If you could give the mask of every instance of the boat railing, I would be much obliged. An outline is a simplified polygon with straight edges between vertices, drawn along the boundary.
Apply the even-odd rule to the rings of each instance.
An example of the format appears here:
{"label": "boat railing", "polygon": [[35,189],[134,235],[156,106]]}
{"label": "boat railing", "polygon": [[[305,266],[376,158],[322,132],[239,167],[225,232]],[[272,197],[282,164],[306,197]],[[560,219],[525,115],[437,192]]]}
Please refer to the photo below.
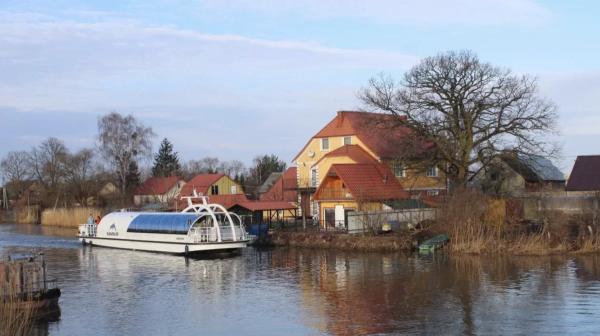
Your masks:
{"label": "boat railing", "polygon": [[194,243],[207,242],[213,242],[217,241],[217,233],[214,227],[195,227],[190,230],[190,235]]}
{"label": "boat railing", "polygon": [[82,237],[95,237],[97,232],[97,225],[93,223],[91,224],[80,224],[79,227],[79,235]]}
{"label": "boat railing", "polygon": [[230,225],[223,225],[218,228],[220,228],[222,241],[233,241],[234,233],[235,235],[235,240],[246,240],[246,234],[245,230],[242,225],[234,226],[233,227],[233,233]]}

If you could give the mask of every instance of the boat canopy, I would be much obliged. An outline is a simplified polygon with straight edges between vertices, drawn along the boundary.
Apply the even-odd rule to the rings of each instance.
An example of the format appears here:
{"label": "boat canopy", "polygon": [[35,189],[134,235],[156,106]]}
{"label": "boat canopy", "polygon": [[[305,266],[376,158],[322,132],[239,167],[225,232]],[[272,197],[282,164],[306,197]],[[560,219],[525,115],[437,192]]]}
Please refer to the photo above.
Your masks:
{"label": "boat canopy", "polygon": [[190,228],[202,215],[194,213],[170,213],[166,214],[162,213],[163,214],[140,214],[133,219],[127,228],[127,232],[150,233],[175,234],[187,234]]}

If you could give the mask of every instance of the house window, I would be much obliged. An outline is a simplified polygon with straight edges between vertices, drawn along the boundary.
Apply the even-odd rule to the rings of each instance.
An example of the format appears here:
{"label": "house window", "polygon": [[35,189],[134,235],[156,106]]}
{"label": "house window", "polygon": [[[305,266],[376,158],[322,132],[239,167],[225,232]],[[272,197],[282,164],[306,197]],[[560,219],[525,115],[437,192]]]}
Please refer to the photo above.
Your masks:
{"label": "house window", "polygon": [[429,177],[438,177],[438,168],[436,166],[432,166],[427,169],[426,176]]}
{"label": "house window", "polygon": [[231,190],[231,194],[237,194],[237,187],[236,185],[232,185],[230,189]]}
{"label": "house window", "polygon": [[311,185],[312,187],[316,187],[317,185],[317,171],[316,169],[312,169],[311,172]]}
{"label": "house window", "polygon": [[405,175],[406,173],[403,165],[399,163],[394,163],[393,170],[394,168],[394,173],[396,177],[405,177]]}
{"label": "house window", "polygon": [[214,195],[218,195],[219,193],[219,186],[217,185],[212,185],[211,188],[211,194]]}
{"label": "house window", "polygon": [[324,138],[322,139],[321,140],[321,148],[324,152],[325,151],[329,150],[329,138]]}
{"label": "house window", "polygon": [[351,143],[351,136],[347,136],[343,137],[343,145],[350,145]]}
{"label": "house window", "polygon": [[438,196],[439,194],[439,190],[428,190],[427,193],[428,196]]}

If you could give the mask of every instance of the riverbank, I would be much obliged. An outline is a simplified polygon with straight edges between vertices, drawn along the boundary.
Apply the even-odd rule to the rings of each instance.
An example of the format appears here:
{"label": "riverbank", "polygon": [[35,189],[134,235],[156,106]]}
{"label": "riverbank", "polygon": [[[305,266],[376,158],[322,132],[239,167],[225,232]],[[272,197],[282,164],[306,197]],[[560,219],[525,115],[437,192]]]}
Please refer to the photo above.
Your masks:
{"label": "riverbank", "polygon": [[266,239],[259,243],[266,245],[299,247],[321,249],[332,249],[347,250],[371,252],[410,251],[414,248],[415,241],[415,237],[408,233],[382,235],[352,234],[321,232],[295,232],[275,231]]}
{"label": "riverbank", "polygon": [[[468,239],[460,238],[450,239],[450,243],[443,249],[447,251],[459,255],[514,255],[533,256],[596,253],[600,252],[600,235],[591,235],[571,240],[567,237],[559,237],[550,233],[541,233],[539,234],[524,234],[509,239],[496,236],[479,236]],[[384,235],[332,233],[326,232],[297,232],[275,231],[268,236],[259,240],[258,245],[299,247],[315,249],[334,249],[347,251],[368,252],[407,252],[414,251],[420,243],[435,235],[429,231],[394,233]]]}

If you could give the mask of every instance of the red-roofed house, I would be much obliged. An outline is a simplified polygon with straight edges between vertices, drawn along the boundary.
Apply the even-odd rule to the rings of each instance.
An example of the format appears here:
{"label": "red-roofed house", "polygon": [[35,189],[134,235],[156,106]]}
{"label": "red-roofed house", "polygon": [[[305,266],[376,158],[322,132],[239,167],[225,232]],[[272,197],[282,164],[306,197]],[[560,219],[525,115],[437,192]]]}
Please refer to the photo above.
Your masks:
{"label": "red-roofed house", "polygon": [[314,199],[318,202],[319,216],[322,225],[341,227],[347,227],[348,212],[359,211],[374,211],[383,210],[385,202],[409,199],[410,195],[406,192],[389,167],[383,163],[373,162],[369,163],[339,164],[333,164],[324,177],[322,182],[315,192]]}
{"label": "red-roofed house", "polygon": [[240,184],[236,182],[228,176],[222,173],[216,173],[214,174],[199,174],[187,182],[180,192],[180,196],[189,196],[193,195],[193,189],[200,195],[220,195],[243,194],[243,190]]}
{"label": "red-roofed house", "polygon": [[583,155],[577,157],[573,168],[567,183],[566,189],[568,192],[591,193],[595,193],[600,192],[600,155]]}
{"label": "red-roofed house", "polygon": [[157,203],[168,203],[176,198],[176,197],[185,183],[179,176],[172,176],[168,177],[151,177],[139,186],[138,186],[134,192],[134,204],[140,206],[138,205]]}
{"label": "red-roofed house", "polygon": [[297,169],[298,190],[300,194],[300,203],[309,204],[303,211],[309,212],[309,216],[317,216],[321,213],[318,208],[318,204],[314,201],[313,194],[334,164],[354,164],[377,163],[388,166],[393,175],[408,193],[412,195],[427,195],[432,196],[445,194],[447,186],[445,174],[437,167],[422,167],[422,169],[405,169],[404,164],[397,159],[403,155],[399,151],[402,143],[410,133],[409,129],[400,126],[390,127],[398,123],[396,118],[388,114],[348,111],[340,111],[327,125],[313,136],[294,159]]}

